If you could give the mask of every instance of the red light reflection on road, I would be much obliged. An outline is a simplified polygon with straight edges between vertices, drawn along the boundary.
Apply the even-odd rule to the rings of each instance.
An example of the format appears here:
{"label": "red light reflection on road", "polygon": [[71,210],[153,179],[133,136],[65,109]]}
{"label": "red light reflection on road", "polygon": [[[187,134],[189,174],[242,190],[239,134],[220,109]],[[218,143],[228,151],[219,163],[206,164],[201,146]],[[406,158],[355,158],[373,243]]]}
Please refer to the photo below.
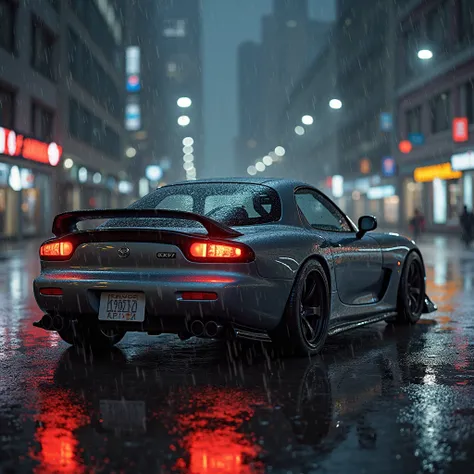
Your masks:
{"label": "red light reflection on road", "polygon": [[80,427],[90,422],[89,418],[85,415],[66,390],[57,389],[45,390],[40,390],[40,413],[37,419],[38,427],[34,438],[39,445],[39,450],[35,452],[30,452],[30,456],[40,463],[36,468],[34,472],[38,474],[55,472],[64,474],[71,473],[77,474],[85,472],[85,468],[80,464],[78,442],[74,432]]}
{"label": "red light reflection on road", "polygon": [[[178,442],[179,447],[188,452],[175,462],[174,471],[192,474],[241,474],[264,473],[264,465],[257,459],[262,449],[256,442],[252,433],[245,432],[245,424],[253,417],[256,406],[263,406],[266,401],[252,393],[237,389],[222,390],[210,387],[189,394],[190,400],[186,402],[180,396],[183,406],[187,406],[188,411],[177,416],[173,422],[175,426],[170,430],[170,434],[182,437]],[[176,451],[174,445],[171,450]]]}

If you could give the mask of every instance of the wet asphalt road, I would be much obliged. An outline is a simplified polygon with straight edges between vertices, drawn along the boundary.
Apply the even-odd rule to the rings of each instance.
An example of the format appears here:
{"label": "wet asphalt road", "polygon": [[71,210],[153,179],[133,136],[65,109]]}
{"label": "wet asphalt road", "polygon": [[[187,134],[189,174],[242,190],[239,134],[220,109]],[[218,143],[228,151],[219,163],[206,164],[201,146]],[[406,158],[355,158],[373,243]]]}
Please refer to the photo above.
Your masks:
{"label": "wet asphalt road", "polygon": [[56,335],[34,328],[31,323],[41,317],[31,292],[31,281],[38,271],[34,242],[23,249],[0,253],[0,473],[34,472],[41,473],[123,472],[142,473],[361,473],[472,473],[474,460],[474,250],[466,252],[456,240],[429,239],[422,245],[429,277],[428,292],[440,309],[411,328],[394,328],[381,323],[330,338],[321,358],[279,360],[257,346],[240,348],[216,342],[196,341],[179,342],[176,337],[129,334],[109,356],[90,359],[62,342]]}

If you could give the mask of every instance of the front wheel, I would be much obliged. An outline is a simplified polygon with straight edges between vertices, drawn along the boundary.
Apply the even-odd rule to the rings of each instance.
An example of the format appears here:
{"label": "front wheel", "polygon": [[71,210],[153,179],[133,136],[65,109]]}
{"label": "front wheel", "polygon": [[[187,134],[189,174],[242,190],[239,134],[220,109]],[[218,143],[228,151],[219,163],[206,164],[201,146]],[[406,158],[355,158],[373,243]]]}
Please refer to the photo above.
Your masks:
{"label": "front wheel", "polygon": [[71,325],[66,329],[58,331],[59,336],[66,342],[71,345],[85,349],[90,349],[94,351],[106,350],[111,348],[116,344],[122,340],[125,335],[125,331],[109,330],[101,330],[98,324],[92,322],[89,324],[79,324]]}
{"label": "front wheel", "polygon": [[313,355],[319,353],[323,347],[328,333],[330,310],[330,295],[328,279],[322,265],[317,261],[312,260],[304,264],[295,282],[290,294],[281,323],[272,335],[274,341],[279,348],[285,351],[293,351],[300,355]]}
{"label": "front wheel", "polygon": [[420,256],[416,252],[412,252],[406,259],[400,280],[399,286],[397,308],[398,313],[395,322],[399,324],[409,325],[410,324],[416,324],[422,315],[425,298],[425,277],[424,266]]}

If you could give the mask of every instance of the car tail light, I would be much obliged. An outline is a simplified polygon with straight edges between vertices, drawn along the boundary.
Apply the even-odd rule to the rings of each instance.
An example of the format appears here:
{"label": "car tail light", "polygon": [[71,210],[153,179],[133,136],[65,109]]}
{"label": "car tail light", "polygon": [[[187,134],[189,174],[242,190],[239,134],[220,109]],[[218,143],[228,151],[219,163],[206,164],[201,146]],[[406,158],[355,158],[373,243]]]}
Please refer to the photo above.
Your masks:
{"label": "car tail light", "polygon": [[41,245],[40,250],[40,255],[41,259],[46,260],[67,260],[72,255],[74,251],[74,247],[72,243],[68,241],[53,241]]}
{"label": "car tail light", "polygon": [[60,288],[53,287],[51,288],[41,288],[39,291],[41,295],[54,296],[62,296],[63,294],[63,290]]}
{"label": "car tail light", "polygon": [[184,292],[182,293],[181,294],[181,299],[184,300],[198,301],[201,300],[209,301],[209,300],[213,301],[217,300],[217,295],[216,293],[208,292]]}
{"label": "car tail light", "polygon": [[252,251],[248,247],[231,243],[194,242],[189,249],[189,259],[197,261],[212,261],[229,262],[233,261],[238,262],[249,262],[253,260],[254,256]]}

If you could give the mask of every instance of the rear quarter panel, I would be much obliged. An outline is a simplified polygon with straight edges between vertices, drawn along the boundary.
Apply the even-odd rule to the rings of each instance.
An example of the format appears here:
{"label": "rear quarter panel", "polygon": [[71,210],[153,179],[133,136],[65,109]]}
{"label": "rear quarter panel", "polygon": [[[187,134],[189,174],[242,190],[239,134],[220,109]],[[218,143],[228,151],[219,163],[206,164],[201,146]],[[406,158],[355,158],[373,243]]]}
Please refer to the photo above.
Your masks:
{"label": "rear quarter panel", "polygon": [[313,230],[310,231],[299,227],[276,225],[265,225],[247,229],[239,228],[245,235],[237,239],[251,247],[255,251],[257,271],[263,277],[269,279],[294,280],[302,264],[311,256],[318,256],[326,262],[329,272],[331,288],[336,288],[332,279],[332,260],[330,248],[324,244],[324,239]]}

